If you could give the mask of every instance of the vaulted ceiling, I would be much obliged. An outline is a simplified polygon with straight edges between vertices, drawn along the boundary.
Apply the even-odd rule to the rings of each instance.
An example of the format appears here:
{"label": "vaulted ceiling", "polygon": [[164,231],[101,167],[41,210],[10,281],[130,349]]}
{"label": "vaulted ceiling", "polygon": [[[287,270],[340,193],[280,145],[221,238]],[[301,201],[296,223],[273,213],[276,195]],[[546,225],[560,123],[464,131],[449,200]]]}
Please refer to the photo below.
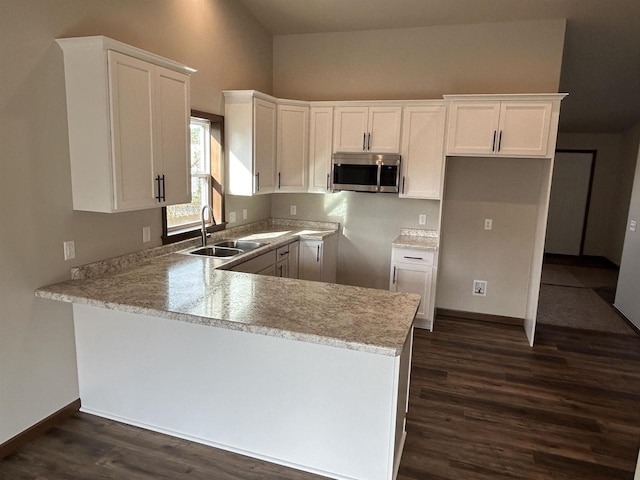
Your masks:
{"label": "vaulted ceiling", "polygon": [[352,31],[440,25],[453,25],[566,18],[567,24],[560,87],[560,92],[570,92],[570,96],[563,102],[559,129],[566,132],[620,132],[640,121],[640,0],[306,0],[241,0],[259,21],[274,35]]}

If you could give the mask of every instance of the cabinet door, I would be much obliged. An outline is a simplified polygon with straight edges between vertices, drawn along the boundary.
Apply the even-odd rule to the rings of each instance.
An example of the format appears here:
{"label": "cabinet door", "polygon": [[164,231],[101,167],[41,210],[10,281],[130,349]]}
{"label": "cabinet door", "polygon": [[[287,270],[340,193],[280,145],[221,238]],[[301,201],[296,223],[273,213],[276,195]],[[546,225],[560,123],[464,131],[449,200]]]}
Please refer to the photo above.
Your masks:
{"label": "cabinet door", "polygon": [[305,240],[300,242],[299,261],[299,278],[304,280],[321,281],[322,279],[322,242],[318,241],[313,241]]}
{"label": "cabinet door", "polygon": [[190,115],[189,76],[161,67],[156,67],[156,126],[158,134],[156,136],[156,149],[157,171],[163,178],[164,206],[191,202],[191,180],[189,147],[190,143],[189,128]]}
{"label": "cabinet door", "polygon": [[254,99],[254,193],[259,194],[272,193],[274,190],[274,186],[276,162],[276,104],[259,99]]}
{"label": "cabinet door", "polygon": [[299,241],[289,244],[288,267],[288,278],[299,278]]}
{"label": "cabinet door", "polygon": [[452,102],[450,106],[450,114],[447,139],[447,145],[446,154],[492,155],[496,152],[497,135],[499,124],[500,102],[479,101],[481,102]]}
{"label": "cabinet door", "polygon": [[391,269],[390,290],[403,293],[415,293],[421,295],[421,301],[415,318],[428,321],[427,327],[431,328],[433,317],[433,313],[431,308],[432,302],[432,279],[433,269],[417,265],[400,263],[393,263]]}
{"label": "cabinet door", "polygon": [[275,192],[305,192],[307,188],[307,165],[309,132],[308,128],[309,120],[309,107],[286,105],[278,105],[277,110],[277,174]]}
{"label": "cabinet door", "polygon": [[109,86],[111,117],[114,194],[114,210],[119,211],[153,207],[158,205],[155,176],[153,128],[154,114],[154,66],[146,62],[112,51],[108,51]]}
{"label": "cabinet door", "polygon": [[402,111],[401,107],[370,107],[368,115],[367,150],[374,153],[399,153],[400,149],[400,138]]}
{"label": "cabinet door", "polygon": [[329,107],[310,108],[309,163],[309,192],[326,193],[330,191],[330,181],[333,125],[333,108]]}
{"label": "cabinet door", "polygon": [[367,143],[368,121],[368,107],[339,107],[334,109],[334,119],[333,152],[361,152],[366,151]]}
{"label": "cabinet door", "polygon": [[441,190],[444,162],[444,141],[446,110],[446,105],[437,105],[435,106],[413,107],[405,107],[403,117],[402,150],[402,173],[400,197],[411,198],[440,199]]}
{"label": "cabinet door", "polygon": [[537,102],[502,101],[500,111],[500,124],[498,138],[497,150],[500,155],[511,156],[546,156],[548,144],[552,107],[552,101]]}

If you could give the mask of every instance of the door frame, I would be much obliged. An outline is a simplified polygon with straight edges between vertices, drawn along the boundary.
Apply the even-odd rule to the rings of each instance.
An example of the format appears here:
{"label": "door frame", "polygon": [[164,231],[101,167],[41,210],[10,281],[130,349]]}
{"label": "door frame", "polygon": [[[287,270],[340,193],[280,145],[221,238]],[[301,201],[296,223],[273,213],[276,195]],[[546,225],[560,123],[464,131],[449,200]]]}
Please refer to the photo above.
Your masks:
{"label": "door frame", "polygon": [[[588,218],[590,209],[592,191],[595,168],[597,157],[597,150],[593,149],[556,149],[555,153],[576,153],[591,154],[591,164],[590,173],[584,216],[582,223],[582,229],[580,243],[579,255],[580,257],[584,255],[584,247],[588,222]],[[553,169],[550,176],[553,181]],[[555,157],[554,159],[554,167],[555,165]]]}

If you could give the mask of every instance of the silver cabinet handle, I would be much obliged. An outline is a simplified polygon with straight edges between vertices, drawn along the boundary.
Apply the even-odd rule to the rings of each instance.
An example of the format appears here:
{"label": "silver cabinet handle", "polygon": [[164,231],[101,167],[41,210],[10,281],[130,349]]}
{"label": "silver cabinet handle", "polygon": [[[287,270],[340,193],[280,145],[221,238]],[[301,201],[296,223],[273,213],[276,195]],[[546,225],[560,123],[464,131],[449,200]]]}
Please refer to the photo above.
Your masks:
{"label": "silver cabinet handle", "polygon": [[256,192],[260,191],[259,190],[259,173],[260,172],[256,173],[255,178],[256,176]]}

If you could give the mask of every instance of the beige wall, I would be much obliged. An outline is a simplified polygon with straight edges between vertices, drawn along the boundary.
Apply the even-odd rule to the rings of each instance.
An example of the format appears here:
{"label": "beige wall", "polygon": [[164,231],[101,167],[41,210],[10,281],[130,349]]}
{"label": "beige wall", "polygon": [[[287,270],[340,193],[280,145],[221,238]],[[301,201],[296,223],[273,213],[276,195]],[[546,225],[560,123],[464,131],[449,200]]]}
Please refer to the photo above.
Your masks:
{"label": "beige wall", "polygon": [[555,93],[558,89],[564,40],[565,20],[542,21],[411,28],[375,31],[276,36],[274,40],[274,96],[307,100],[335,100],[437,98],[446,93]]}
{"label": "beige wall", "polygon": [[625,219],[624,245],[621,259],[619,276],[615,301],[615,306],[640,329],[640,299],[638,295],[638,286],[640,282],[640,228],[633,232],[628,229],[628,224],[632,219],[640,224],[640,122],[624,133],[623,150],[624,163],[633,165],[633,170],[627,172],[629,177],[633,179],[631,196],[627,215]]}
{"label": "beige wall", "polygon": [[[272,82],[272,38],[236,0],[59,0],[3,0],[0,4],[0,28],[3,44],[0,56],[0,239],[0,444],[78,397],[72,317],[70,305],[33,298],[36,287],[68,279],[70,267],[160,244],[161,224],[160,209],[110,215],[72,211],[62,52],[53,40],[62,37],[102,34],[181,62],[199,70],[192,78],[192,107],[216,113],[223,113],[221,89],[254,88],[270,93]],[[269,215],[270,203],[258,198],[238,204],[248,206],[252,215]],[[62,243],[66,240],[76,240],[76,260],[63,262]],[[141,230],[146,224],[152,227],[152,243],[143,244]],[[230,199],[227,206],[234,209],[234,199]]]}
{"label": "beige wall", "polygon": [[623,134],[597,134],[559,133],[557,145],[557,149],[595,150],[597,151],[584,247],[584,255],[604,256],[616,264],[620,262],[626,217],[631,189],[631,182],[633,177],[628,175],[628,160],[624,160],[622,156]]}
{"label": "beige wall", "polygon": [[[339,222],[341,226],[338,248],[337,283],[384,289],[389,289],[389,273],[391,257],[391,244],[400,233],[401,227],[416,228],[426,228],[418,225],[419,214],[427,214],[427,229],[438,229],[439,201],[400,199],[397,195],[354,192],[339,192],[331,194],[273,194],[272,205],[272,216],[278,218],[296,218],[309,220]],[[291,205],[296,205],[297,214],[293,216],[289,215]]]}
{"label": "beige wall", "polygon": [[[480,158],[448,157],[446,184],[442,216],[442,237],[436,302],[439,308],[524,318],[529,287],[531,262],[537,223],[541,188],[547,185],[546,177],[550,160],[540,159]],[[472,295],[473,280],[487,280],[487,295],[483,297]],[[492,219],[493,230],[484,230],[484,219]]]}

